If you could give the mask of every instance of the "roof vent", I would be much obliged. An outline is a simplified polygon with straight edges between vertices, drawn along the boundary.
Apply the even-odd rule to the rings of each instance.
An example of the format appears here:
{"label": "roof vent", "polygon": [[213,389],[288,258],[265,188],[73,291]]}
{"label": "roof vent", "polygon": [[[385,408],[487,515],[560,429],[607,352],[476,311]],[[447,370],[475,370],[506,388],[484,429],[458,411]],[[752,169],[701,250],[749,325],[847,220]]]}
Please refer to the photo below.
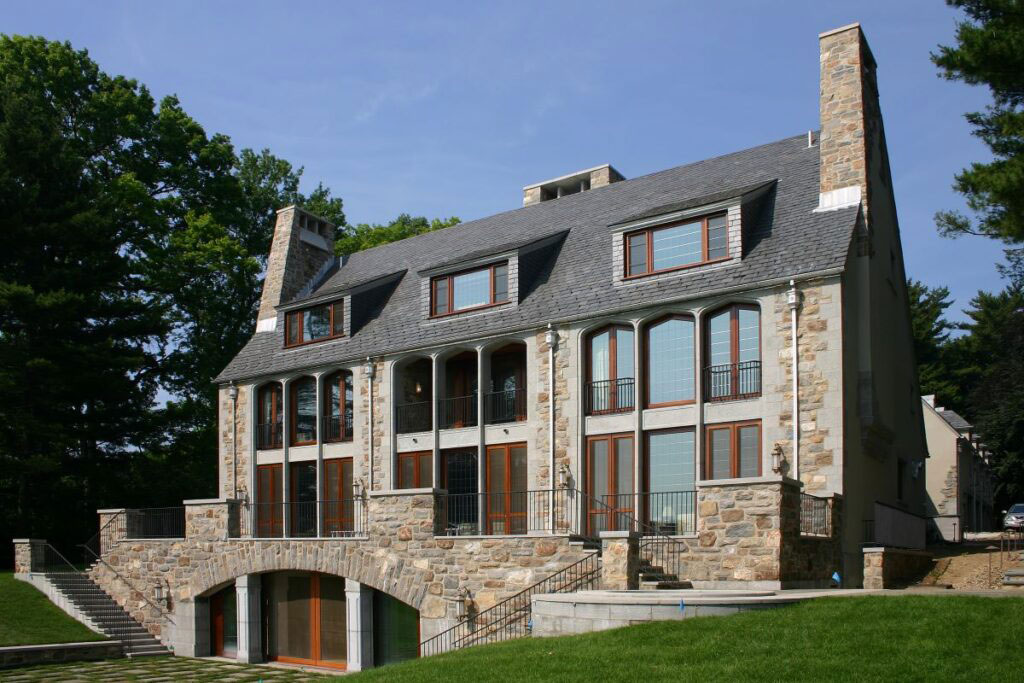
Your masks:
{"label": "roof vent", "polygon": [[526,186],[523,189],[523,205],[527,206],[588,190],[624,180],[624,177],[609,164],[602,165]]}

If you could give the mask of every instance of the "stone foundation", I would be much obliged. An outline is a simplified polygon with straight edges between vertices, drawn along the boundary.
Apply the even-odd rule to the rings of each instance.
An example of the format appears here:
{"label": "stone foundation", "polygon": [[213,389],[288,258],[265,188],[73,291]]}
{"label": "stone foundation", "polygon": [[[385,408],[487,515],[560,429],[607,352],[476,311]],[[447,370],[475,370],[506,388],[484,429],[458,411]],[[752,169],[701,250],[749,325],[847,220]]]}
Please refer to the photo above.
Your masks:
{"label": "stone foundation", "polygon": [[878,589],[902,587],[923,577],[932,568],[933,558],[930,553],[923,551],[882,547],[864,548],[864,589]]}
{"label": "stone foundation", "polygon": [[0,669],[66,662],[81,661],[91,661],[122,657],[121,643],[114,641],[91,642],[33,645],[25,645],[0,647]]}

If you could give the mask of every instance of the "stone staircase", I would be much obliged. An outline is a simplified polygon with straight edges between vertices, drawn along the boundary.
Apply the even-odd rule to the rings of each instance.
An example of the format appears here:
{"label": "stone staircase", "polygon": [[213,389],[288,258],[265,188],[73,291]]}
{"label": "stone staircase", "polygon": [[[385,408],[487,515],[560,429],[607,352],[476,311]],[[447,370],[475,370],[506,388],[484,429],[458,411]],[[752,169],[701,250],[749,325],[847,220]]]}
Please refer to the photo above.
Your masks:
{"label": "stone staircase", "polygon": [[124,653],[129,657],[144,657],[172,654],[164,645],[133,618],[90,578],[85,573],[66,571],[68,572],[48,572],[44,575],[52,587],[78,610],[80,619],[110,638],[121,642]]}
{"label": "stone staircase", "polygon": [[641,558],[639,570],[639,586],[641,590],[661,590],[684,589],[692,589],[692,584],[688,581],[680,580],[677,575],[666,573],[661,566],[652,565],[649,560]]}
{"label": "stone staircase", "polygon": [[1003,586],[1017,586],[1024,587],[1024,569],[1009,569],[1005,571],[1002,582]]}

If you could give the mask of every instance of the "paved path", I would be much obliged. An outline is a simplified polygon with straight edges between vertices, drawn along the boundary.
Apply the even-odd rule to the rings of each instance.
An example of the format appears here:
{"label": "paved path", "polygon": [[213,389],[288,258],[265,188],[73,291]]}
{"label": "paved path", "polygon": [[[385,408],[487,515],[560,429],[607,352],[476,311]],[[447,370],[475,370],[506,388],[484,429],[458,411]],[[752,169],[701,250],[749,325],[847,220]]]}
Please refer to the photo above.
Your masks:
{"label": "paved path", "polygon": [[221,683],[251,681],[269,681],[285,683],[297,683],[329,680],[320,674],[296,669],[265,666],[242,665],[218,660],[165,656],[139,659],[124,659],[54,664],[14,669],[0,670],[0,681],[7,683],[33,683],[43,681],[106,683],[126,681],[145,681],[151,683],[176,683],[184,681],[211,682]]}

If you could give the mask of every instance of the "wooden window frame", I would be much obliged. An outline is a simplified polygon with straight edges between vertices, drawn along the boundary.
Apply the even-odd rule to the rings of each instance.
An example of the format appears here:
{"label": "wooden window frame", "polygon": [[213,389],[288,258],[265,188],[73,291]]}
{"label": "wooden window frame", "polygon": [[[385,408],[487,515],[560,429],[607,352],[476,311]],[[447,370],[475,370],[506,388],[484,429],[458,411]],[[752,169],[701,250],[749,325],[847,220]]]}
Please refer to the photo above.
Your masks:
{"label": "wooden window frame", "polygon": [[[322,442],[327,443],[334,443],[349,442],[353,440],[353,433],[348,431],[345,417],[347,407],[345,377],[353,387],[353,398],[352,402],[353,420],[352,428],[353,432],[355,419],[354,410],[354,398],[355,390],[352,370],[342,369],[332,373],[325,378],[323,392],[323,405],[321,411]],[[331,418],[331,410],[332,406],[329,395],[329,388],[333,386],[337,386],[339,402],[339,416],[341,421],[340,438],[335,439],[329,437],[329,432],[324,426],[327,420]]]}
{"label": "wooden window frame", "polygon": [[[624,495],[631,495],[629,507],[615,507],[608,511],[601,505],[588,504],[584,513],[586,515],[585,526],[589,532],[592,528],[592,520],[595,515],[605,514],[610,521],[614,516],[626,513],[635,516],[637,479],[636,464],[636,450],[637,446],[635,433],[631,432],[614,433],[586,436],[586,442],[584,476],[584,486],[583,491],[588,499],[596,499],[593,490],[593,474],[591,470],[591,444],[598,441],[606,441],[608,445],[608,478],[610,490],[613,481],[615,493],[611,494],[618,500]],[[618,478],[618,468],[611,465],[617,457],[617,442],[625,439],[632,440],[630,467],[634,491],[621,493]]]}
{"label": "wooden window frame", "polygon": [[[293,348],[345,337],[344,330],[344,298],[332,301],[325,302],[299,309],[287,311],[284,315],[285,322],[284,339],[284,348]],[[307,341],[303,340],[303,314],[309,310],[326,306],[329,310],[329,325],[330,335]],[[290,333],[294,325],[297,331],[297,342],[289,343]],[[336,317],[341,317],[342,332],[335,335]]]}
{"label": "wooden window frame", "polygon": [[[433,482],[433,450],[424,450],[398,453],[398,464],[397,489],[411,489],[424,488],[422,474],[422,462],[425,456],[427,456],[431,475],[431,482]],[[403,470],[402,465],[403,460],[412,458],[413,462],[413,481],[411,486],[406,486],[406,482],[402,481],[402,474]]]}
{"label": "wooden window frame", "polygon": [[693,343],[694,354],[692,367],[695,375],[698,371],[696,354],[697,348],[697,329],[696,320],[693,315],[685,314],[670,313],[645,324],[642,329],[642,368],[645,392],[644,399],[644,408],[656,408],[689,405],[696,403],[697,397],[697,377],[693,376],[694,390],[694,398],[687,400],[672,401],[652,403],[650,399],[651,386],[650,379],[650,363],[651,359],[649,334],[652,328],[669,320],[681,320],[693,323],[693,332],[694,336]]}
{"label": "wooden window frame", "polygon": [[[257,538],[284,538],[284,501],[283,478],[283,463],[256,465],[256,504],[257,508],[255,521]],[[264,484],[263,472],[269,472],[270,487],[277,490],[269,499]],[[265,536],[261,533],[264,526],[269,526],[270,534]],[[280,493],[279,497],[276,493]]]}
{"label": "wooden window frame", "polygon": [[[310,654],[319,656],[321,648],[321,604],[320,577],[326,575],[320,572],[296,572],[310,575]],[[346,660],[342,662],[331,661],[318,659],[283,656],[268,656],[269,660],[283,663],[307,665],[342,670],[347,670],[347,654]],[[342,579],[338,576],[329,575],[332,579]],[[346,632],[346,646],[348,636]]]}
{"label": "wooden window frame", "polygon": [[[739,362],[739,310],[746,310],[758,313],[758,357],[757,362],[762,363],[763,370],[763,336],[761,328],[761,308],[758,304],[742,303],[730,303],[713,310],[704,315],[702,348],[705,361],[705,368],[714,367],[710,364],[711,354],[711,332],[710,319],[728,310],[730,318],[730,359],[729,363],[732,367],[731,386],[739,388],[738,368]],[[761,375],[761,386],[756,394],[746,394],[714,398],[709,395],[703,400],[710,401],[742,400],[761,396],[763,389],[763,371]],[[711,388],[708,382],[704,382],[701,388],[703,393],[710,394]]]}
{"label": "wooden window frame", "polygon": [[[355,518],[354,465],[352,456],[351,457],[325,458],[323,462],[322,485],[323,497],[322,528],[326,530],[330,528],[332,524],[340,527],[340,532],[355,530]],[[338,490],[332,491],[328,489],[329,469],[338,468],[337,476]],[[353,490],[344,491],[344,471],[347,465],[349,472],[349,478],[352,483]],[[339,507],[338,502],[342,503]]]}
{"label": "wooden window frame", "polygon": [[[297,392],[295,388],[299,383],[306,382],[312,380],[315,396],[317,392],[317,378],[308,375],[296,379],[289,383],[288,387],[289,433],[289,447],[297,447],[315,445],[318,441],[320,425],[316,424],[318,422],[314,416],[314,432],[313,439],[308,441],[297,441]],[[320,411],[315,411],[313,415],[317,415]]]}
{"label": "wooden window frame", "polygon": [[[278,425],[282,423],[284,416],[282,387],[279,382],[272,382],[262,385],[257,392],[257,431],[264,425]],[[261,435],[257,433],[257,450],[276,450],[283,447],[283,436],[281,445],[274,446],[271,438],[270,447],[264,448],[260,439]],[[264,415],[264,399],[266,392],[271,392],[271,402],[270,415]],[[279,413],[281,417],[280,421],[275,418]]]}
{"label": "wooden window frame", "polygon": [[650,443],[652,436],[667,434],[689,433],[694,434],[694,451],[693,455],[694,477],[694,496],[696,496],[696,485],[698,478],[698,456],[696,444],[696,426],[674,427],[645,430],[643,434],[643,449],[640,455],[640,464],[642,479],[642,489],[640,493],[640,503],[644,517],[637,517],[647,524],[651,524],[650,517],[650,511],[652,492],[650,486]]}
{"label": "wooden window frame", "polygon": [[[623,269],[623,279],[628,280],[646,277],[653,275],[681,270],[729,260],[733,256],[729,253],[728,234],[729,228],[727,211],[716,211],[707,214],[676,220],[669,223],[648,227],[623,233],[623,248],[624,252]],[[695,222],[701,220],[701,260],[696,262],[657,270],[653,270],[653,233]],[[726,256],[710,260],[708,256],[709,230],[709,221],[714,218],[726,216]],[[644,272],[632,274],[629,271],[630,261],[630,238],[640,234],[645,234],[646,258]]]}
{"label": "wooden window frame", "polygon": [[[734,479],[741,478],[739,471],[739,433],[741,428],[746,427],[756,426],[758,430],[757,457],[757,473],[755,477],[763,477],[763,432],[762,423],[760,419],[742,421],[717,423],[705,425],[704,439],[705,443],[704,470],[702,479],[706,481],[716,481],[724,479]],[[713,431],[721,431],[730,430],[730,469],[729,476],[712,478],[708,475],[713,474],[712,461],[712,442],[711,435]]]}
{"label": "wooden window frame", "polygon": [[[509,262],[505,260],[496,262],[485,266],[474,267],[451,273],[432,277],[430,284],[430,318],[441,318],[494,307],[510,303],[512,291],[506,291],[507,298],[500,301],[496,300],[495,281],[495,269],[504,265],[508,271]],[[457,310],[454,310],[454,279],[459,276],[475,272],[480,272],[485,270],[489,271],[489,302],[487,303]],[[447,281],[447,311],[443,313],[437,313],[437,283],[442,280]],[[509,273],[506,271],[507,289],[511,290],[508,281]]]}
{"label": "wooden window frame", "polygon": [[[609,339],[609,356],[608,377],[607,381],[617,383],[620,378],[618,371],[617,334],[619,330],[627,331],[633,334],[634,350],[637,342],[635,329],[631,326],[619,323],[613,323],[587,333],[585,337],[585,388],[593,384],[593,338],[607,331],[610,332]],[[634,375],[633,406],[627,409],[618,409],[618,391],[614,392],[611,396],[611,408],[597,414],[614,414],[632,411],[636,409],[636,379],[635,356],[634,352],[633,365]],[[587,415],[593,414],[592,410],[588,410]]]}
{"label": "wooden window frame", "polygon": [[[524,505],[522,512],[512,512],[512,494],[519,493],[528,495],[529,484],[526,491],[512,491],[509,486],[511,481],[512,461],[511,454],[513,448],[522,448],[527,450],[527,478],[528,474],[529,451],[526,441],[512,443],[488,445],[484,447],[484,460],[486,501],[484,513],[486,526],[486,533],[490,536],[493,532],[494,521],[503,521],[505,525],[505,535],[522,535],[528,532],[527,511],[530,503]],[[504,491],[496,491],[492,490],[491,477],[490,457],[491,451],[500,451],[504,453],[505,481]],[[503,494],[505,499],[504,504],[504,512],[492,514],[490,504],[490,495]],[[513,518],[522,518],[524,525],[524,531],[519,534],[509,531],[513,528]]]}

